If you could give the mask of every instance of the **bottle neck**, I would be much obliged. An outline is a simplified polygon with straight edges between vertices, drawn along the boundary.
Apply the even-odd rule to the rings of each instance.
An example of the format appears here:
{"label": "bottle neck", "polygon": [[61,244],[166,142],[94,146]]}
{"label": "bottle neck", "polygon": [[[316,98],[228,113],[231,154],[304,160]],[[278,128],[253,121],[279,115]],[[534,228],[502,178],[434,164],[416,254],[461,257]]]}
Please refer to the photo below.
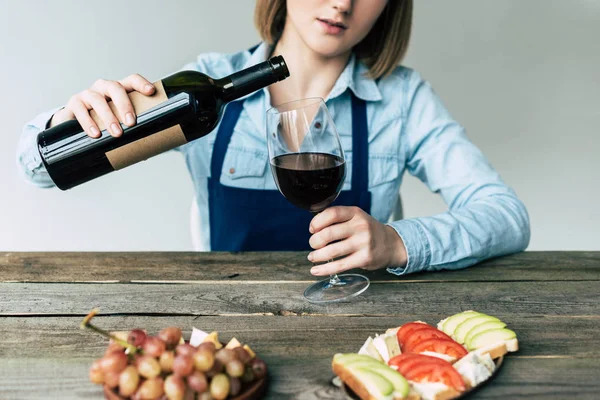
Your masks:
{"label": "bottle neck", "polygon": [[282,56],[277,56],[247,69],[237,72],[216,82],[222,87],[222,92],[221,97],[224,102],[229,102],[238,99],[265,87],[289,77],[289,72]]}

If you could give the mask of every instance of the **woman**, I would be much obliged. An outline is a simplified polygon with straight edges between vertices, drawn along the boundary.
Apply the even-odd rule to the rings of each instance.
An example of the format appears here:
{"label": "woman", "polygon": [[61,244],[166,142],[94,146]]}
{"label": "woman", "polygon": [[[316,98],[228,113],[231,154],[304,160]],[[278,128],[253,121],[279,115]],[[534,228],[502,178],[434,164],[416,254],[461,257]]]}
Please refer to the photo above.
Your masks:
{"label": "woman", "polygon": [[[201,223],[197,228],[204,239],[204,250],[296,250],[309,244],[314,250],[307,257],[317,264],[338,258],[332,262],[313,267],[311,273],[321,276],[356,268],[372,270],[384,268],[397,275],[420,271],[463,268],[487,258],[524,250],[528,244],[530,233],[527,212],[512,190],[504,184],[479,150],[468,140],[462,127],[453,120],[431,88],[415,71],[398,65],[407,50],[412,21],[412,0],[257,0],[256,23],[264,42],[257,48],[232,55],[205,54],[186,67],[219,77],[262,61],[272,55],[283,54],[291,74],[290,78],[247,97],[235,107],[228,107],[220,126],[208,136],[180,148],[193,180]],[[363,176],[354,178],[370,201],[331,207],[311,219],[306,212],[306,223],[289,224],[286,215],[295,209],[275,207],[271,204],[276,187],[269,171],[264,132],[264,112],[273,105],[308,97],[324,97],[339,131],[346,154],[364,155]],[[116,137],[122,133],[117,121],[130,125],[135,124],[135,115],[126,93],[135,90],[147,95],[153,94],[154,87],[138,74],[117,82],[99,80],[91,88],[73,96],[64,108],[39,116],[25,127],[18,153],[19,162],[29,178],[40,186],[52,186],[35,151],[35,136],[44,128],[76,117],[90,136],[97,137],[100,132],[88,113],[93,108]],[[450,211],[435,216],[387,222],[396,204],[404,170],[418,177],[432,190],[441,194]],[[115,116],[110,110],[105,99],[112,99],[118,110]],[[253,196],[252,209],[245,205],[246,196]],[[343,190],[349,190],[353,178],[348,177]]]}

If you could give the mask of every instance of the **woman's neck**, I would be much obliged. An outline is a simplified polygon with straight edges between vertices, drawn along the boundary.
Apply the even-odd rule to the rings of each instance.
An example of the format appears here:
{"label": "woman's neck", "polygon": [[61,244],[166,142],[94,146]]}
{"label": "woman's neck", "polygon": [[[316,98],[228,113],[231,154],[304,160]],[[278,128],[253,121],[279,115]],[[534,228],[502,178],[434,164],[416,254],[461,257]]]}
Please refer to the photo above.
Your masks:
{"label": "woman's neck", "polygon": [[286,26],[280,39],[273,50],[273,55],[281,55],[285,58],[290,74],[289,78],[269,87],[271,98],[271,105],[281,104],[287,102],[304,98],[315,97],[327,98],[335,83],[343,71],[351,54],[351,51],[332,57],[324,57],[310,49],[293,29]]}

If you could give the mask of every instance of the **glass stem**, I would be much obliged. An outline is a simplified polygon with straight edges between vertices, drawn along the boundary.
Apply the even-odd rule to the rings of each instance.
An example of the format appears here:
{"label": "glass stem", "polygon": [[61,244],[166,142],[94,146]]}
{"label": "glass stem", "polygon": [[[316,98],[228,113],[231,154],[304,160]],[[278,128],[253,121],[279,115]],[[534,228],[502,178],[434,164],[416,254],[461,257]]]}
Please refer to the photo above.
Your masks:
{"label": "glass stem", "polygon": [[337,286],[340,285],[341,281],[337,274],[332,274],[334,275],[330,275],[330,278],[329,285],[333,286]]}

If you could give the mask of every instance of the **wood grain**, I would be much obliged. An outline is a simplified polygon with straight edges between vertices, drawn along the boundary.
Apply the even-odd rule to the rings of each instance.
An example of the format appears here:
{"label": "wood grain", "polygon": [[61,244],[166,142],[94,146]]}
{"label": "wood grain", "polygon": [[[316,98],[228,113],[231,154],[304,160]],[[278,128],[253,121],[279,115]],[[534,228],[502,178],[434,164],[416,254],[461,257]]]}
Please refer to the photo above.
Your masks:
{"label": "wood grain", "polygon": [[[589,359],[546,359],[514,358],[508,357],[497,377],[473,396],[474,399],[504,398],[502,399],[526,398],[563,399],[565,398],[596,399],[600,390],[600,362],[599,358]],[[4,359],[0,365],[0,398],[5,399],[18,400],[46,398],[51,399],[102,399],[101,388],[90,383],[87,376],[89,361],[81,359],[43,359]],[[266,359],[270,369],[270,383],[266,399],[299,399],[306,400],[345,399],[340,390],[332,386],[330,382],[333,375],[330,369],[330,358],[313,359],[306,357],[292,357],[279,356]]]}
{"label": "wood grain", "polygon": [[219,331],[225,340],[235,336],[251,345],[268,363],[272,379],[267,399],[343,399],[342,393],[331,385],[330,360],[335,352],[355,352],[368,336],[412,320],[423,320],[432,323],[462,310],[473,309],[500,317],[519,335],[521,350],[508,357],[497,378],[472,398],[597,398],[600,390],[600,304],[600,252],[527,252],[489,261],[461,271],[425,273],[396,277],[384,271],[369,273],[373,284],[365,294],[345,302],[321,306],[310,304],[303,299],[302,292],[315,278],[309,275],[306,253],[0,253],[0,399],[33,399],[46,398],[77,399],[102,398],[101,389],[88,382],[87,371],[92,361],[103,353],[107,341],[90,332],[78,330],[80,320],[92,307],[100,307],[103,314],[94,320],[98,325],[109,330],[126,330],[141,326],[153,333],[166,326],[180,326],[188,337],[192,326]]}
{"label": "wood grain", "polygon": [[[337,352],[357,352],[368,337],[410,321],[423,320],[434,324],[445,316],[439,315],[411,315],[400,318],[388,317],[291,317],[261,316],[215,317],[98,317],[93,320],[99,327],[112,331],[126,331],[140,327],[155,335],[160,329],[170,326],[180,327],[188,340],[193,326],[208,331],[219,331],[222,339],[227,341],[233,337],[251,345],[259,353],[274,357],[279,354],[289,357],[301,357],[308,354],[315,358],[327,358]],[[60,358],[76,359],[81,358],[92,360],[102,355],[107,343],[106,339],[88,330],[79,330],[81,318],[63,317],[43,317],[27,318],[5,317],[0,319],[2,330],[2,341],[0,345],[0,358]],[[511,317],[507,322],[510,328],[517,332],[521,348],[515,357],[600,357],[600,347],[596,345],[600,339],[600,318],[578,317],[574,318],[554,317]]]}
{"label": "wood grain", "polygon": [[600,315],[600,303],[597,298],[600,291],[600,281],[580,282],[451,282],[442,284],[430,283],[373,284],[363,295],[344,302],[322,305],[309,304],[302,296],[307,283],[229,283],[211,282],[181,285],[173,284],[12,284],[8,283],[0,284],[0,315],[19,314],[70,314],[85,315],[91,308],[100,307],[103,313],[143,313],[209,315],[240,314],[257,314],[356,315],[382,315],[395,316],[425,314],[437,314],[450,315],[463,310],[473,309],[496,316],[527,315]]}
{"label": "wood grain", "polygon": [[[308,252],[218,253],[193,253],[144,252],[140,253],[0,253],[0,282],[121,282],[144,281],[240,281],[244,280],[259,281],[309,281],[314,279],[309,273],[309,263],[306,257]],[[393,281],[547,281],[600,280],[600,252],[526,252],[488,261],[461,271],[430,272],[397,277],[383,270],[367,274],[372,280]]]}

